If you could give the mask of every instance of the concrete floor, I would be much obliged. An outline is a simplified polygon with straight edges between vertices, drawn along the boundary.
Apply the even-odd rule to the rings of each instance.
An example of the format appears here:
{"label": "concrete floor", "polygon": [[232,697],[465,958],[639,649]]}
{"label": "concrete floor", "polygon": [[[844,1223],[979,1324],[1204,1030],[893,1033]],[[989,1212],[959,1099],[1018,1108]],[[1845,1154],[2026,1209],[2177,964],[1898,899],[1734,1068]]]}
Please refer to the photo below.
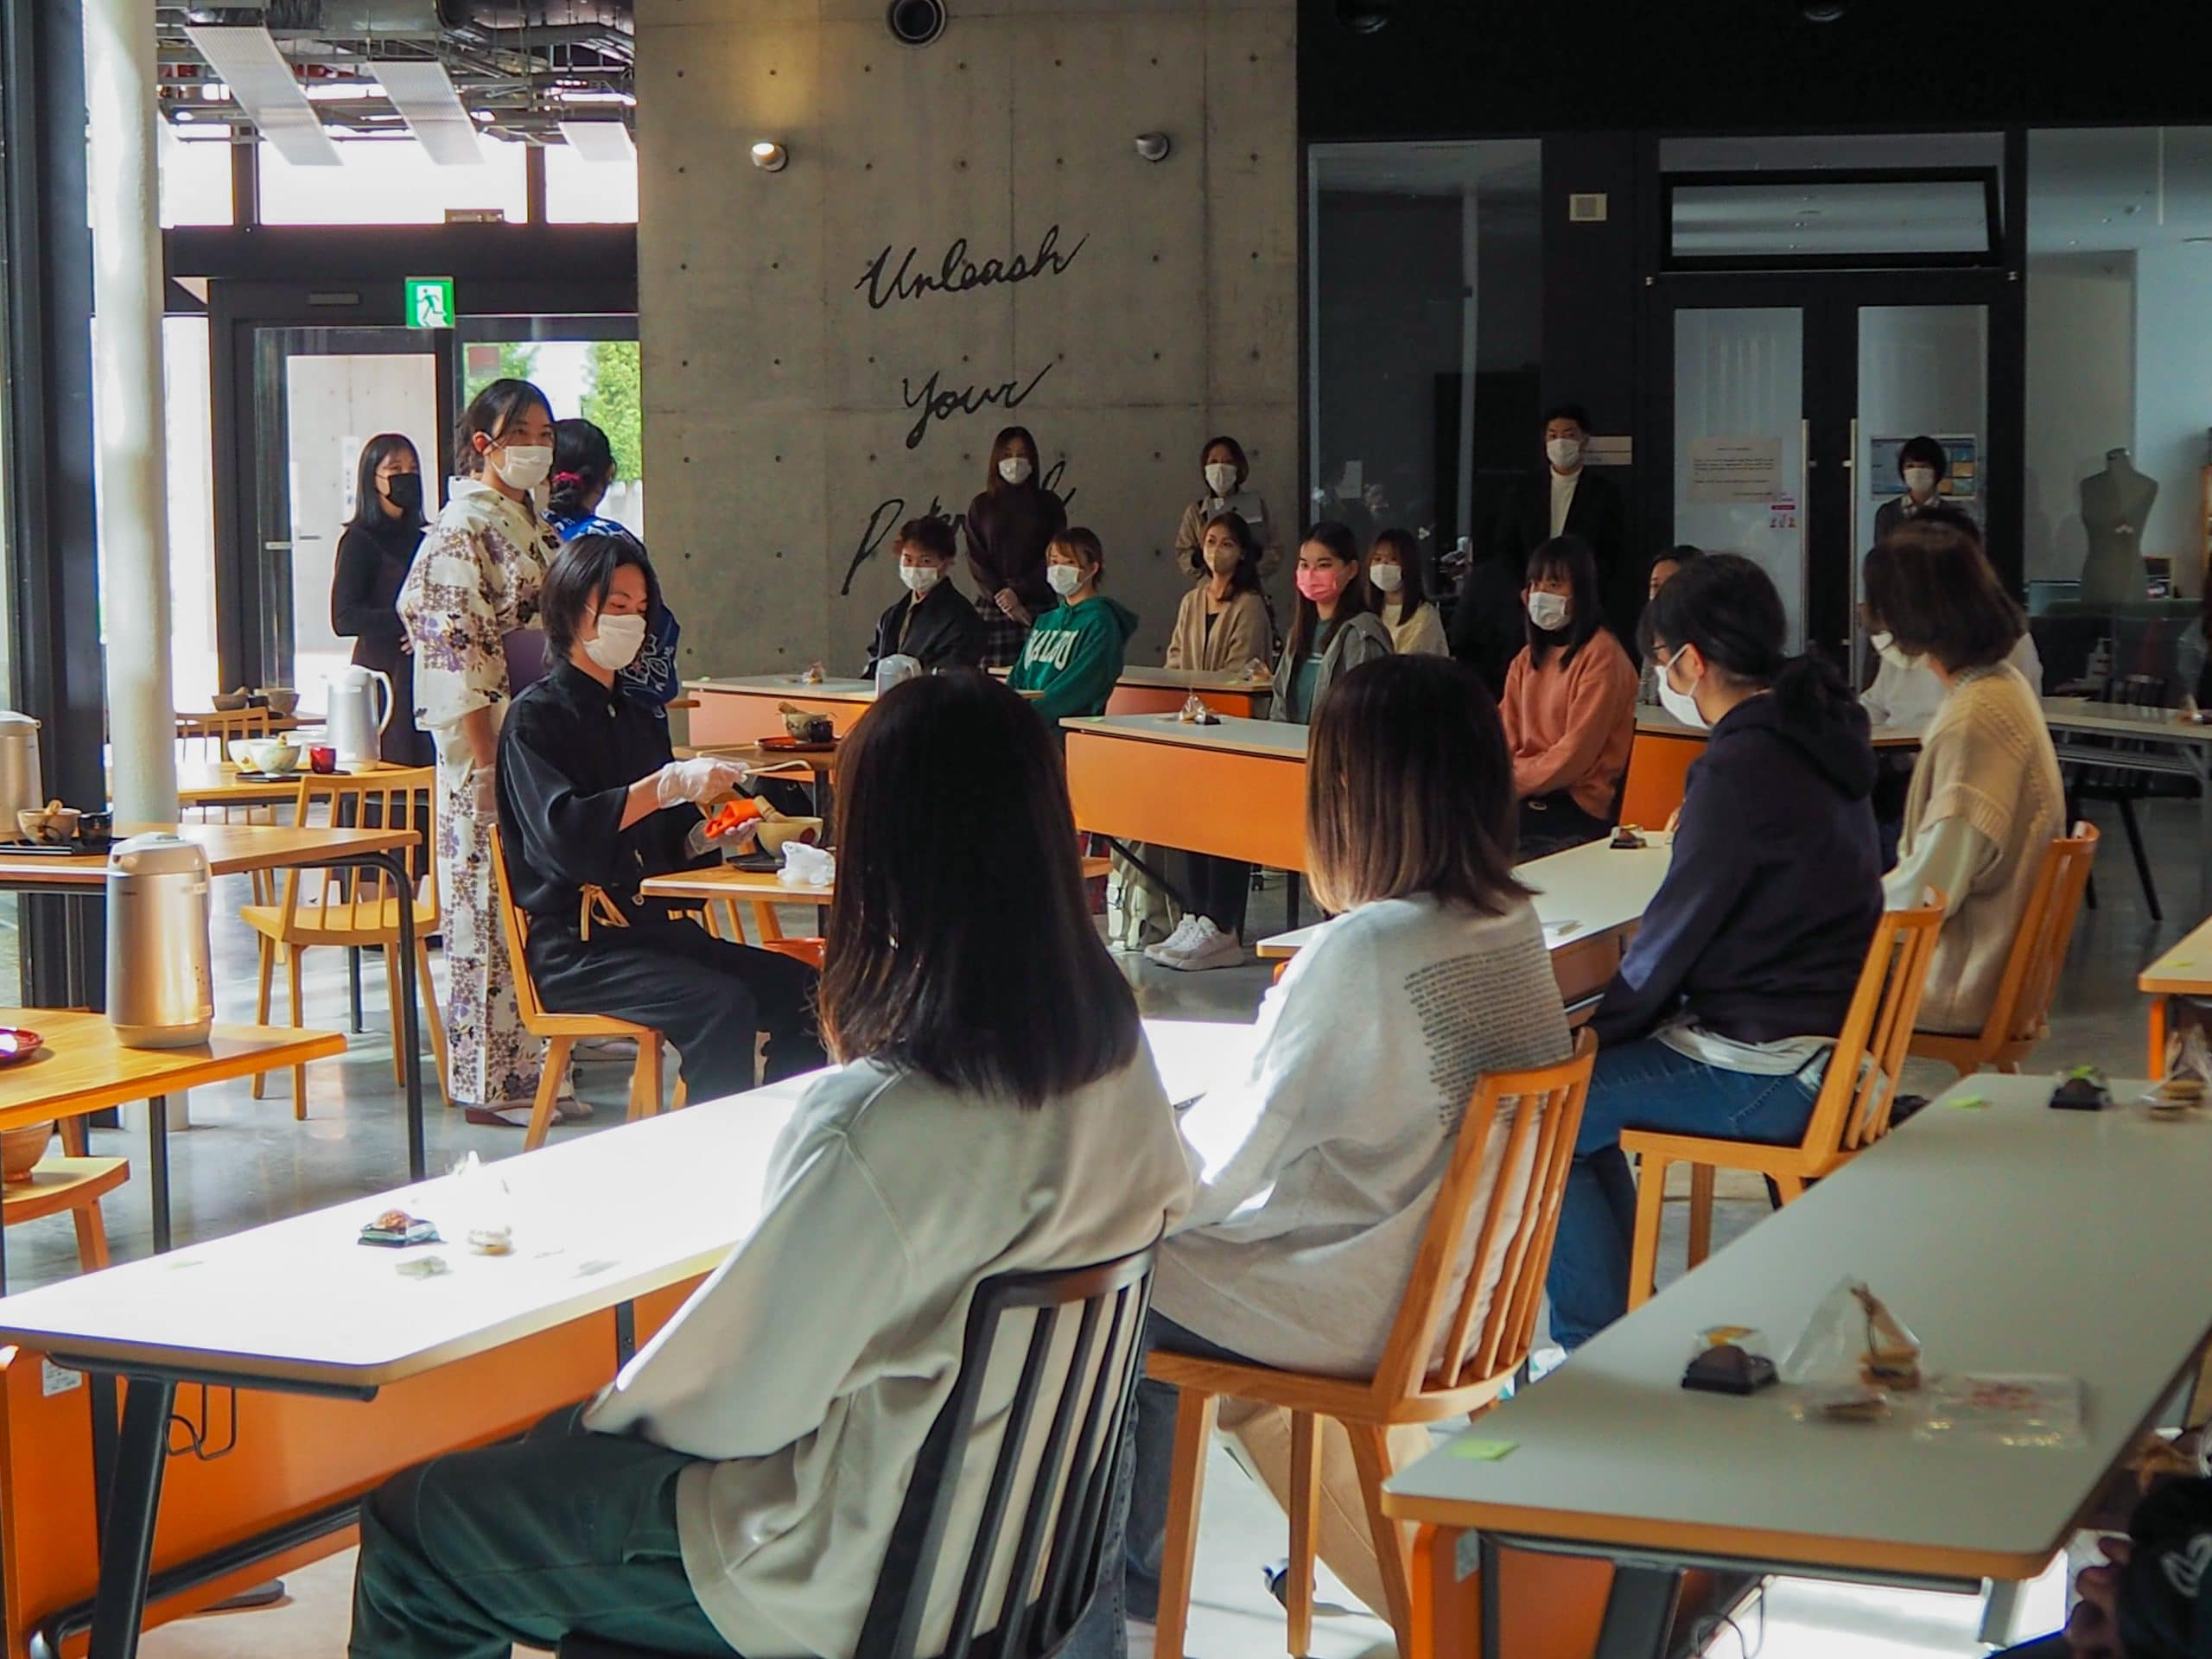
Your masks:
{"label": "concrete floor", "polygon": [[[309,1120],[293,1121],[285,1080],[271,1079],[271,1099],[252,1102],[243,1084],[194,1092],[190,1129],[172,1137],[175,1222],[179,1241],[207,1236],[384,1190],[404,1180],[404,1149],[380,974],[372,962],[366,995],[368,1030],[343,1058],[309,1069]],[[2144,1067],[2143,1002],[2133,988],[2136,970],[2206,912],[2195,804],[2154,802],[2145,815],[2168,919],[2150,920],[2116,819],[2107,823],[2097,910],[2083,913],[2040,1063],[2050,1070],[2088,1061],[2134,1076]],[[1758,1651],[1783,1659],[1975,1655],[1979,1606],[1968,1599],[1781,1580],[1765,1597],[1763,1627],[1716,1631],[1711,1650],[1731,1659]],[[1287,1549],[1281,1515],[1220,1454],[1208,1484],[1189,1650],[1207,1659],[1282,1652],[1280,1609],[1266,1596],[1260,1568]],[[291,1576],[289,1604],[266,1611],[187,1621],[151,1634],[143,1646],[150,1659],[264,1655],[309,1659],[343,1654],[350,1554]],[[1264,966],[1185,976],[1126,958],[1147,1014],[1249,1019],[1269,976]],[[74,1273],[70,1227],[59,1218],[9,1230],[10,1282],[19,1288]],[[467,1127],[432,1094],[428,1108],[431,1166],[446,1167],[472,1147],[488,1158],[519,1151],[518,1134]],[[218,1009],[226,1019],[250,1018],[253,960],[250,936],[233,921],[217,924]],[[1346,1611],[1319,1622],[1313,1659],[1359,1659],[1391,1651],[1386,1626],[1363,1612]],[[150,1252],[144,1182],[137,1179],[106,1202],[107,1222],[118,1260]],[[308,1020],[341,1028],[347,1013],[342,957],[318,951],[307,959]],[[595,1124],[556,1134],[588,1134],[620,1119],[627,1070],[603,1063],[580,1069],[582,1092],[602,1109]],[[2063,1613],[2063,1571],[2049,1575],[2030,1597],[2022,1629],[2051,1629]],[[1723,1192],[1715,1243],[1732,1239],[1766,1213],[1764,1199]],[[93,1134],[94,1151],[143,1158],[143,1121]],[[1276,931],[1283,915],[1281,887],[1254,899],[1255,931]],[[219,918],[245,901],[243,881],[219,883]],[[1662,1263],[1681,1261],[1679,1220]],[[1340,1587],[1325,1584],[1325,1599],[1347,1602]],[[1931,1067],[1923,1084],[1940,1088],[1946,1074]]]}

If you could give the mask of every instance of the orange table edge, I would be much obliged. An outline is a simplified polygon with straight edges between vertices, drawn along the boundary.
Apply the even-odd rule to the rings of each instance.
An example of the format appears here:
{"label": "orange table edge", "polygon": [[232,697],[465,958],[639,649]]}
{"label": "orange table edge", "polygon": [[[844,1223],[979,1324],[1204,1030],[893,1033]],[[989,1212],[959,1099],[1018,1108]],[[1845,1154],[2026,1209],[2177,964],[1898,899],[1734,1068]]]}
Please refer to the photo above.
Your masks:
{"label": "orange table edge", "polygon": [[2141,970],[2138,989],[2150,996],[2147,1076],[2157,1077],[2165,1075],[2168,1034],[2167,997],[2176,995],[2212,996],[2212,918],[2209,918]]}
{"label": "orange table edge", "polygon": [[1066,731],[1066,773],[1077,828],[1124,841],[1152,843],[1300,873],[1305,872],[1306,762],[1303,756],[1269,756],[1071,729]]}

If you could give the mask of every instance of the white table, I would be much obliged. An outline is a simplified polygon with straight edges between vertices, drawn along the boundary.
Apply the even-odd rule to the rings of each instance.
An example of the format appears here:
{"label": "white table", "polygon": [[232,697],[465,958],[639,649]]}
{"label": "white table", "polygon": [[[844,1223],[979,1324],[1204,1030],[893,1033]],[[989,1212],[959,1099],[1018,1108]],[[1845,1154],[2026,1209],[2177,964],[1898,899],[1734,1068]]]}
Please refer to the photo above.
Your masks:
{"label": "white table", "polygon": [[[1501,1461],[1474,1462],[1444,1447],[1388,1483],[1386,1510],[1459,1532],[1459,1567],[1494,1570],[1497,1545],[1612,1558],[1623,1653],[1658,1651],[1660,1583],[1695,1565],[1963,1590],[2036,1577],[2063,1546],[2110,1471],[2190,1373],[2212,1326],[2202,1265],[2212,1255],[2212,1112],[2162,1123],[2126,1104],[2144,1084],[2115,1083],[2120,1108],[2094,1116],[2048,1109],[2051,1077],[1967,1077],[1890,1137],[1603,1333],[1550,1376],[1484,1418],[1471,1438],[1516,1444]],[[1822,1296],[1845,1274],[1866,1280],[1922,1340],[1929,1370],[2072,1375],[2085,1381],[2085,1443],[2077,1448],[2012,1448],[1961,1433],[1923,1440],[1904,1426],[1803,1425],[1791,1418],[1786,1386],[1745,1399],[1682,1390],[1679,1382],[1695,1332],[1720,1324],[1751,1325],[1785,1352]],[[1986,1098],[1980,1110],[1950,1104],[1961,1096]]]}
{"label": "white table", "polygon": [[[172,1408],[180,1382],[370,1399],[382,1388],[613,1307],[626,1357],[629,1306],[639,1297],[709,1272],[747,1238],[760,1218],[760,1173],[811,1076],[568,1141],[487,1168],[507,1188],[515,1249],[506,1257],[474,1255],[464,1245],[472,1205],[454,1177],[422,1182],[0,1300],[0,1338],[76,1370],[128,1381],[101,1536],[99,1589],[90,1613],[94,1659],[123,1659],[137,1651]],[[1249,1027],[1147,1023],[1171,1100],[1196,1096],[1249,1052]],[[433,1249],[450,1270],[430,1279],[400,1276],[399,1262],[432,1253],[361,1247],[359,1227],[390,1207],[432,1218],[448,1243]]]}
{"label": "white table", "polygon": [[[1641,920],[1665,877],[1671,856],[1671,834],[1645,831],[1647,848],[1613,850],[1603,840],[1516,866],[1516,876],[1531,890],[1548,945],[1557,965],[1562,956],[1592,942],[1624,941]],[[1306,946],[1318,930],[1319,924],[1261,940],[1255,949],[1262,958],[1287,958]]]}
{"label": "white table", "polygon": [[[2150,776],[2177,776],[2195,780],[2199,789],[2201,893],[2203,903],[2212,906],[2212,726],[2183,721],[2172,709],[2133,708],[2082,698],[2044,697],[2041,703],[2061,760],[2069,766],[2101,766]],[[2148,747],[2119,751],[2108,746],[2116,738]]]}
{"label": "white table", "polygon": [[1267,759],[1302,761],[1307,757],[1310,727],[1289,721],[1224,717],[1212,724],[1185,723],[1171,715],[1142,714],[1062,719],[1061,725],[1069,731],[1212,753],[1252,755]]}

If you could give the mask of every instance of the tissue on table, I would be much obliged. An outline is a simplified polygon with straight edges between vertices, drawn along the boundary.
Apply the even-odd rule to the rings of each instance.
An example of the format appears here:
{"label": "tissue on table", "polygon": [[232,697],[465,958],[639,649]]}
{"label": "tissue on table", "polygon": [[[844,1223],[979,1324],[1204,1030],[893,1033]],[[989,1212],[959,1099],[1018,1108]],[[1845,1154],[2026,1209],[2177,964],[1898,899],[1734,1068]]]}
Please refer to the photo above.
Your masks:
{"label": "tissue on table", "polygon": [[782,851],[784,864],[779,878],[787,884],[820,887],[830,887],[835,881],[836,860],[832,854],[799,842],[785,842]]}

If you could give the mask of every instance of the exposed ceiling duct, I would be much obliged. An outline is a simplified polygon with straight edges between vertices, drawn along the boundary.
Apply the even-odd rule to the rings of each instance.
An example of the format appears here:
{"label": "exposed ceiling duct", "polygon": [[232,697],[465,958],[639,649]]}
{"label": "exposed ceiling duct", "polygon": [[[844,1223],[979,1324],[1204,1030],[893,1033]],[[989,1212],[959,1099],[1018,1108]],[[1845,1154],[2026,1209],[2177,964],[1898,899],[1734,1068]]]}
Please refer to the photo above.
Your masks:
{"label": "exposed ceiling duct", "polygon": [[[464,164],[483,136],[536,143],[563,143],[561,125],[583,105],[618,121],[632,104],[633,7],[630,0],[288,0],[188,5],[178,0],[157,0],[163,112],[185,133],[226,130],[232,137],[259,126],[276,147],[395,137],[411,132],[446,164]],[[252,102],[199,44],[198,36],[219,32],[252,35],[262,41]],[[272,127],[261,119],[255,100],[279,109],[278,65],[296,86]]]}
{"label": "exposed ceiling duct", "polygon": [[188,36],[227,88],[232,99],[248,114],[272,146],[295,166],[340,166],[336,148],[323,130],[318,113],[267,29],[254,27],[188,27]]}

